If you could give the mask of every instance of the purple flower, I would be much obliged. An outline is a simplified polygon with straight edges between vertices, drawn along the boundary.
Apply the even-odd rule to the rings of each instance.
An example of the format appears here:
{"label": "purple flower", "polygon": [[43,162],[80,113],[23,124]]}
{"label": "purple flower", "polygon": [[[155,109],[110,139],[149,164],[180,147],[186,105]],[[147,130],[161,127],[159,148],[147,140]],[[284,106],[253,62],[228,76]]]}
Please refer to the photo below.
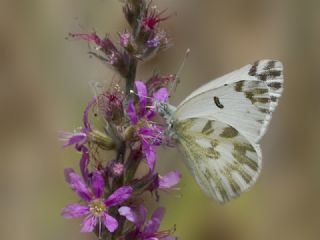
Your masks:
{"label": "purple flower", "polygon": [[139,111],[137,111],[133,101],[129,102],[127,112],[132,125],[136,128],[137,135],[139,136],[142,147],[144,153],[149,167],[152,171],[154,170],[156,158],[155,147],[160,145],[164,136],[164,130],[160,126],[150,121],[156,115],[155,106],[155,102],[164,102],[168,101],[168,92],[166,88],[162,88],[153,94],[152,101],[151,99],[152,105],[149,107],[147,107],[148,99],[147,88],[145,84],[140,81],[136,81],[135,84],[137,92],[139,98],[138,107]]}
{"label": "purple flower", "polygon": [[129,32],[125,31],[124,32],[119,34],[120,41],[120,45],[125,48],[129,46],[128,45],[130,44],[131,37],[131,34]]}
{"label": "purple flower", "polygon": [[84,127],[78,132],[73,133],[67,132],[61,132],[60,135],[60,140],[64,142],[65,142],[64,147],[67,147],[73,145],[81,145],[85,144],[88,139],[88,133],[92,131],[89,121],[89,115],[90,109],[94,106],[96,102],[96,98],[94,96],[89,102],[84,111],[83,118],[83,123]]}
{"label": "purple flower", "polygon": [[108,63],[109,64],[114,66],[118,68],[122,65],[122,59],[123,57],[111,40],[108,38],[101,38],[95,33],[88,34],[86,33],[70,33],[69,36],[76,39],[84,40],[90,42],[94,42],[97,47],[96,50],[102,51],[101,52],[105,55],[103,56],[102,56],[93,52],[90,52],[92,55]]}
{"label": "purple flower", "polygon": [[122,91],[120,87],[117,82],[112,82],[110,87],[108,89],[104,90],[97,96],[98,102],[99,113],[108,121],[111,121],[117,124],[121,123],[121,121],[123,118],[123,106],[124,98],[125,98]]}
{"label": "purple flower", "polygon": [[138,185],[149,186],[145,189],[150,191],[153,196],[153,193],[156,200],[157,201],[161,200],[160,199],[159,190],[161,190],[167,192],[173,190],[179,190],[179,188],[175,188],[176,185],[180,182],[181,178],[181,173],[178,171],[172,171],[163,176],[157,173],[156,174],[150,173],[142,178],[141,178],[137,184]]}
{"label": "purple flower", "polygon": [[124,165],[121,163],[113,163],[111,167],[112,172],[114,176],[121,176],[123,173],[124,169]]}
{"label": "purple flower", "polygon": [[150,48],[154,48],[158,47],[161,43],[160,40],[162,40],[157,37],[154,38],[147,41],[147,47]]}
{"label": "purple flower", "polygon": [[148,40],[146,44],[148,48],[154,48],[161,47],[166,48],[169,44],[169,40],[165,31],[158,31],[160,32],[156,32],[153,37]]}
{"label": "purple flower", "polygon": [[79,131],[81,132],[70,133],[72,132],[61,132],[59,135],[59,139],[66,143],[62,146],[64,147],[67,147],[72,145],[81,144],[85,142],[87,138],[87,134],[83,132]]}
{"label": "purple flower", "polygon": [[146,84],[149,91],[149,95],[150,93],[151,95],[157,91],[161,88],[166,87],[170,84],[173,84],[177,79],[176,75],[175,74],[165,75],[161,76],[157,74],[155,74],[148,80]]}
{"label": "purple flower", "polygon": [[151,8],[150,5],[147,10],[146,14],[142,20],[142,27],[146,30],[154,30],[160,22],[167,20],[170,16],[165,17],[161,17],[165,12],[166,10],[163,11],[158,13],[156,8],[155,7]]}
{"label": "purple flower", "polygon": [[150,220],[146,222],[147,214],[147,210],[142,204],[138,209],[134,210],[128,207],[121,207],[119,210],[120,215],[124,216],[129,221],[134,223],[136,227],[134,231],[128,234],[128,239],[151,240],[175,240],[175,237],[170,236],[171,231],[158,231],[162,220],[164,216],[165,212],[165,208],[159,208],[155,210]]}
{"label": "purple flower", "polygon": [[89,122],[89,113],[91,109],[95,104],[96,103],[96,99],[94,96],[89,102],[84,111],[83,116],[83,128],[78,132],[74,133],[64,132],[60,133],[60,140],[64,142],[65,142],[64,147],[66,147],[74,145],[78,152],[80,152],[82,155],[80,162],[80,167],[83,177],[87,182],[89,173],[88,167],[89,161],[89,150],[85,145],[89,139],[89,134],[92,130],[91,126]]}
{"label": "purple flower", "polygon": [[108,198],[104,199],[103,197],[105,188],[105,184],[103,176],[98,172],[94,172],[91,179],[91,188],[89,189],[80,176],[75,173],[73,169],[66,169],[65,172],[66,181],[68,182],[72,190],[76,192],[81,199],[86,203],[82,204],[70,204],[65,207],[62,211],[62,215],[66,218],[77,218],[87,216],[83,222],[81,232],[91,232],[96,228],[97,224],[102,222],[105,227],[111,232],[114,232],[118,226],[118,222],[115,218],[108,214],[109,207],[117,206],[129,199],[133,191],[132,187],[128,186],[122,187],[113,192]]}
{"label": "purple flower", "polygon": [[181,178],[181,173],[177,171],[172,171],[174,172],[170,172],[163,176],[159,175],[158,183],[159,187],[159,189],[164,189],[162,190],[169,189],[170,189],[174,187],[180,182]]}
{"label": "purple flower", "polygon": [[87,41],[95,43],[99,49],[107,55],[111,54],[113,52],[117,52],[117,50],[116,48],[110,39],[108,38],[103,39],[99,37],[96,33],[86,34],[88,33],[70,33],[69,36],[73,38]]}

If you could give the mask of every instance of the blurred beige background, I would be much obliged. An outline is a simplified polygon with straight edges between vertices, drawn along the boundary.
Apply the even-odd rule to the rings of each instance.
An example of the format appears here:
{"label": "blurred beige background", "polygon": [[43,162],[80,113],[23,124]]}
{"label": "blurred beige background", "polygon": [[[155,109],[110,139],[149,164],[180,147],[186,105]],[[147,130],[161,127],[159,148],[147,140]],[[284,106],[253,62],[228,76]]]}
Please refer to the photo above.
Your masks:
{"label": "blurred beige background", "polygon": [[[160,165],[163,172],[174,167],[183,171],[182,194],[163,194],[161,204],[169,207],[164,227],[177,226],[177,235],[184,240],[204,239],[215,240],[265,240],[270,239],[293,240],[318,240],[320,235],[320,153],[319,149],[320,121],[319,101],[320,77],[319,57],[320,51],[320,0],[271,0],[267,1],[251,0],[201,0],[177,1],[161,0],[156,2],[179,14],[166,23],[175,45],[156,59],[139,67],[139,78],[146,77],[156,69],[164,73],[175,73],[186,48],[193,50],[182,75],[182,82],[172,102],[176,104],[195,88],[212,79],[261,58],[273,58],[283,61],[285,68],[285,91],[268,132],[262,142],[264,157],[264,167],[257,185],[239,199],[224,206],[219,205],[204,196],[198,188],[182,163],[180,154],[173,150],[163,152]],[[83,108],[92,94],[88,84],[90,80],[111,80],[114,74],[95,59],[88,59],[86,43],[69,41],[64,39],[68,32],[91,31],[94,27],[100,34],[109,33],[115,39],[118,32],[126,27],[121,10],[121,3],[116,0],[0,0],[0,101],[1,131],[0,146],[1,159],[0,178],[0,238],[8,240],[95,239],[93,235],[79,234],[79,221],[69,221],[60,217],[60,209],[67,203],[77,199],[63,181],[63,168],[77,165],[78,155],[71,150],[62,150],[57,138],[58,130],[71,130],[80,126]]]}

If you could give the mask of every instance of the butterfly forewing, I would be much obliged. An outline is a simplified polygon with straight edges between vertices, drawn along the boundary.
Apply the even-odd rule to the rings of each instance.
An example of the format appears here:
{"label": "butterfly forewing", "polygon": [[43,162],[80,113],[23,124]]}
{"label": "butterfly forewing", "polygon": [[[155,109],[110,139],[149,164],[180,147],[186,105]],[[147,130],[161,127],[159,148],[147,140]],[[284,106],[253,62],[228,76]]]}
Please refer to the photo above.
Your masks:
{"label": "butterfly forewing", "polygon": [[203,191],[218,201],[222,203],[226,202],[236,197],[241,193],[249,189],[255,182],[259,174],[261,167],[261,153],[258,145],[252,144],[239,132],[228,124],[218,121],[196,118],[192,118],[181,121],[176,121],[173,126],[173,130],[177,136],[180,150],[184,153],[187,164],[193,175]]}
{"label": "butterfly forewing", "polygon": [[[245,135],[252,143],[257,143],[263,135],[270,121],[272,113],[277,105],[279,99],[283,90],[283,68],[281,62],[274,60],[259,60],[253,64],[247,65],[242,68],[210,82],[196,90],[192,93],[177,107],[176,118],[183,119],[194,117],[202,117],[209,114],[209,119],[215,119],[229,124],[237,129]],[[191,114],[201,106],[201,112],[197,110],[195,115]],[[256,112],[260,111],[264,117]],[[215,108],[209,103],[214,103]],[[203,106],[204,102],[208,106]],[[258,84],[255,82],[261,82]]]}
{"label": "butterfly forewing", "polygon": [[283,89],[283,66],[281,62],[274,60],[259,60],[254,63],[251,67],[248,74],[253,77],[265,82],[269,88],[271,101],[271,111],[275,111],[274,110],[278,103],[278,101],[282,93]]}
{"label": "butterfly forewing", "polygon": [[181,120],[192,118],[203,118],[220,121],[233,127],[249,140],[250,142],[255,143],[261,134],[264,128],[265,122],[270,120],[270,105],[271,101],[269,93],[269,89],[265,82],[259,81],[249,81],[243,80],[213,89],[210,89],[197,95],[180,105],[178,107],[173,116],[174,119]]}

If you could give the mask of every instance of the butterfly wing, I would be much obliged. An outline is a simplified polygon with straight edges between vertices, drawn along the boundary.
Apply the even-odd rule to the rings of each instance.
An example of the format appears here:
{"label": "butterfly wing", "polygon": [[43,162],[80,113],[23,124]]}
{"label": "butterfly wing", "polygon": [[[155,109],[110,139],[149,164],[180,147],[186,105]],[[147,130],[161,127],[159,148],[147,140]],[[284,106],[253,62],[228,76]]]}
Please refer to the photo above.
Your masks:
{"label": "butterfly wing", "polygon": [[250,140],[254,143],[258,142],[263,135],[270,121],[272,113],[277,105],[278,100],[282,93],[283,75],[282,65],[279,61],[271,60],[260,60],[252,65],[248,65],[242,68],[210,82],[192,93],[178,106],[173,118],[181,120],[200,117],[224,122],[234,127]]}
{"label": "butterfly wing", "polygon": [[199,118],[193,118],[180,121],[176,121],[173,126],[173,130],[177,136],[179,149],[184,153],[186,162],[193,175],[203,191],[221,203],[226,202],[236,197],[241,193],[249,189],[255,182],[260,172],[261,166],[261,153],[258,144],[252,144],[239,132],[234,128],[227,124],[219,121],[210,120]]}
{"label": "butterfly wing", "polygon": [[214,89],[210,89],[195,96],[187,101],[183,104],[178,106],[172,117],[180,121],[191,118],[204,118],[223,122],[235,128],[251,142],[256,143],[265,130],[267,122],[270,120],[270,102],[271,102],[269,90],[265,83],[260,81],[241,81]]}
{"label": "butterfly wing", "polygon": [[265,59],[263,60],[258,60],[253,64],[249,64],[239,69],[227,74],[212,81],[204,85],[197,89],[188,96],[181,104],[183,104],[190,99],[195,96],[210,89],[218,88],[226,84],[229,84],[237,82],[241,80],[254,81],[260,80],[266,82],[269,88],[271,97],[276,104],[283,90],[283,66],[280,61],[274,60]]}

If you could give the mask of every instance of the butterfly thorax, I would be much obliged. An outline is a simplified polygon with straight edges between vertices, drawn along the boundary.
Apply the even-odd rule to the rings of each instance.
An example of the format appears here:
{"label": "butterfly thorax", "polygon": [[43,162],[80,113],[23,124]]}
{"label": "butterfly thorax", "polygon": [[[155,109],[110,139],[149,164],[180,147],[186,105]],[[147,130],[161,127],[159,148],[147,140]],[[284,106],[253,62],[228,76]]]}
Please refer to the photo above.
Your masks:
{"label": "butterfly thorax", "polygon": [[175,107],[167,103],[159,102],[157,102],[156,105],[156,110],[158,114],[166,120],[167,124],[170,124],[171,120],[172,122],[172,117],[173,113],[176,109]]}

